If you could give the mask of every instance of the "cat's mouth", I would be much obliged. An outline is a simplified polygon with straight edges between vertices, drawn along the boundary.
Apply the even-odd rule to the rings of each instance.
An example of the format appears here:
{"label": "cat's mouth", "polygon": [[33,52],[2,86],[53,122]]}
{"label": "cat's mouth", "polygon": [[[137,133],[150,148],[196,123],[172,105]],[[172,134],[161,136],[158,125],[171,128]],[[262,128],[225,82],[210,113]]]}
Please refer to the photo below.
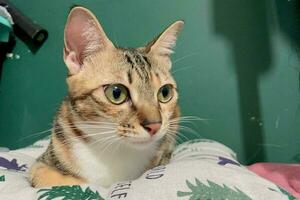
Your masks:
{"label": "cat's mouth", "polygon": [[163,136],[162,137],[159,133],[159,135],[151,137],[126,137],[126,142],[130,145],[141,147],[152,146],[152,145],[157,143]]}
{"label": "cat's mouth", "polygon": [[148,146],[152,146],[152,145],[157,143],[158,141],[162,139],[165,134],[164,133],[164,129],[160,129],[155,135],[151,135],[145,131],[137,132],[132,133],[134,134],[125,134],[127,135],[121,134],[121,136],[125,141],[128,145],[139,146],[137,147]]}

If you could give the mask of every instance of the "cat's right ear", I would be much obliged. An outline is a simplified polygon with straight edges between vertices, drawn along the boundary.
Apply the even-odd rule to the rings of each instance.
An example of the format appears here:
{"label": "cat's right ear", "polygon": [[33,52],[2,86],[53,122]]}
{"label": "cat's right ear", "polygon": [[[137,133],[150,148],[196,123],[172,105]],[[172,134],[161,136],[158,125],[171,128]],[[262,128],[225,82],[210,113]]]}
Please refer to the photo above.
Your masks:
{"label": "cat's right ear", "polygon": [[113,43],[108,39],[103,29],[98,21],[94,15],[88,9],[81,7],[74,7],[70,12],[66,24],[64,34],[64,60],[69,70],[69,75],[74,75],[80,72],[83,63],[85,58],[98,51],[106,50],[114,47]]}
{"label": "cat's right ear", "polygon": [[175,46],[177,38],[184,25],[184,22],[180,20],[181,21],[177,21],[172,24],[166,29],[156,38],[146,46],[145,50],[147,53],[161,56],[165,56],[169,57],[173,52],[173,49]]}

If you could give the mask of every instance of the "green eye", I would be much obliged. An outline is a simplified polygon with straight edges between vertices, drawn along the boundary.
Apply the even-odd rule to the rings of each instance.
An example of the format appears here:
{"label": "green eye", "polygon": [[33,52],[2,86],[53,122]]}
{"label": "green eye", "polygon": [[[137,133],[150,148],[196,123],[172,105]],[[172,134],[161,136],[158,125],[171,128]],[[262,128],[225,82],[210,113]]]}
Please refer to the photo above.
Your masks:
{"label": "green eye", "polygon": [[128,92],[127,88],[123,85],[119,84],[111,84],[113,85],[108,85],[105,90],[105,94],[109,101],[110,101],[114,104],[121,104],[127,100],[128,98]]}
{"label": "green eye", "polygon": [[167,84],[163,86],[159,89],[158,94],[158,100],[163,103],[165,103],[169,102],[172,98],[174,94],[172,85],[168,84]]}

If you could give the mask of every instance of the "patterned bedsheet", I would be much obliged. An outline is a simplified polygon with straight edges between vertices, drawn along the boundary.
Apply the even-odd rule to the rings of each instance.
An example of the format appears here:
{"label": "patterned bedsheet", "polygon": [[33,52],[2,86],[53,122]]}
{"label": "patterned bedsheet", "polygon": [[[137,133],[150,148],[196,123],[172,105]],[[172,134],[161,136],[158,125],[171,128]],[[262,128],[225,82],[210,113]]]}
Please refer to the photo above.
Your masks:
{"label": "patterned bedsheet", "polygon": [[193,140],[180,145],[176,149],[173,153],[171,163],[165,166],[159,166],[146,172],[136,180],[132,180],[116,183],[108,189],[95,185],[62,186],[49,188],[41,188],[37,189],[30,187],[26,179],[28,168],[40,154],[44,151],[50,141],[48,139],[39,141],[29,147],[17,150],[0,152],[0,200],[63,200],[132,200],[219,200],[223,199],[234,200],[291,200],[296,198],[278,186],[260,177],[248,170],[237,161],[235,154],[231,149],[217,142],[209,140]]}

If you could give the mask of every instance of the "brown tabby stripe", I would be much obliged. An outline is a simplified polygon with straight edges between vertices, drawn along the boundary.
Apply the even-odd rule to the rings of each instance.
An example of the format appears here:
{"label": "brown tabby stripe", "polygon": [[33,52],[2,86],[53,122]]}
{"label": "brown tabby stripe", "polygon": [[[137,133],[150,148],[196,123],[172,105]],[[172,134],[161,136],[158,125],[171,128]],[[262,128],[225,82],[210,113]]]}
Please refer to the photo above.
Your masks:
{"label": "brown tabby stripe", "polygon": [[149,77],[148,70],[147,68],[146,70],[146,65],[148,69],[148,67],[148,66],[146,62],[143,58],[141,54],[139,52],[135,51],[134,50],[134,55],[133,55],[135,62],[139,67],[142,70],[144,77],[143,77],[145,81],[149,81]]}
{"label": "brown tabby stripe", "polygon": [[139,77],[139,78],[143,80],[144,79],[142,73],[139,68],[134,65],[134,69],[137,74]]}
{"label": "brown tabby stripe", "polygon": [[142,60],[144,68],[145,68],[148,78],[150,74],[151,77],[151,70],[150,72],[151,66],[151,65],[148,59],[145,55],[140,54],[140,59]]}
{"label": "brown tabby stripe", "polygon": [[125,54],[125,55],[127,62],[131,65],[132,69],[134,64],[129,55]]}
{"label": "brown tabby stripe", "polygon": [[131,71],[128,71],[127,73],[128,81],[131,85],[132,82],[132,78]]}
{"label": "brown tabby stripe", "polygon": [[62,127],[59,123],[59,122],[56,121],[54,125],[54,133],[56,137],[61,143],[66,144],[66,137],[64,133],[64,131]]}
{"label": "brown tabby stripe", "polygon": [[98,87],[93,89],[92,89],[88,91],[83,94],[79,95],[81,96],[75,96],[77,97],[72,96],[69,94],[66,98],[66,100],[71,101],[69,102],[74,101],[81,100],[85,100],[90,96],[91,96],[94,91],[98,89]]}
{"label": "brown tabby stripe", "polygon": [[50,158],[49,158],[52,166],[59,170],[62,174],[67,175],[73,175],[73,173],[65,167],[58,157],[57,156],[55,152],[56,151],[53,151],[53,145],[52,143],[49,145],[52,145],[52,150],[48,152],[50,153],[49,154]]}
{"label": "brown tabby stripe", "polygon": [[[76,102],[81,100],[77,100],[71,99],[73,100],[69,101],[69,112],[72,112],[72,114],[77,116],[78,117],[82,120],[89,119],[87,120],[92,120],[98,117],[102,117],[104,116],[95,111],[82,111],[78,110]],[[83,102],[85,105],[86,103],[86,105],[91,103],[90,97],[90,95],[87,103],[87,101]]]}
{"label": "brown tabby stripe", "polygon": [[140,55],[136,52],[134,52],[133,55],[134,59],[136,64],[141,65],[143,65],[144,64],[142,60]]}
{"label": "brown tabby stripe", "polygon": [[54,167],[59,170],[62,174],[67,175],[71,175],[75,177],[77,177],[77,176],[64,166],[64,165],[57,156],[54,150],[53,143],[52,139],[45,153],[40,157],[37,160],[50,166]]}
{"label": "brown tabby stripe", "polygon": [[107,112],[109,111],[109,107],[108,109],[107,106],[103,103],[99,101],[92,95],[90,97],[92,101],[98,105],[99,105],[98,109],[102,112],[106,113]]}
{"label": "brown tabby stripe", "polygon": [[[78,111],[76,104],[76,101],[82,100],[80,99],[71,99],[70,97],[69,101],[70,105],[69,103],[71,110],[70,112],[73,112],[81,118],[84,119],[85,118],[82,114],[82,112]],[[87,98],[86,96],[85,100]]]}
{"label": "brown tabby stripe", "polygon": [[146,56],[143,56],[144,61],[147,63],[149,68],[151,68],[151,64]]}
{"label": "brown tabby stripe", "polygon": [[35,186],[36,188],[36,182],[35,184],[36,177],[33,177],[31,181],[30,179],[30,186],[34,188]]}
{"label": "brown tabby stripe", "polygon": [[131,66],[131,68],[135,70],[137,74],[140,78],[141,79],[143,80],[143,76],[142,73],[137,65],[136,60],[134,63],[133,60],[135,60],[134,55],[134,53],[135,55],[134,50],[128,50],[125,52],[125,56],[127,60],[127,61]]}
{"label": "brown tabby stripe", "polygon": [[73,120],[71,116],[70,115],[67,119],[68,123],[73,134],[84,141],[84,142],[88,142],[89,140],[86,134],[85,134],[79,129],[74,125]]}
{"label": "brown tabby stripe", "polygon": [[157,73],[155,73],[156,77],[160,80],[160,75]]}

